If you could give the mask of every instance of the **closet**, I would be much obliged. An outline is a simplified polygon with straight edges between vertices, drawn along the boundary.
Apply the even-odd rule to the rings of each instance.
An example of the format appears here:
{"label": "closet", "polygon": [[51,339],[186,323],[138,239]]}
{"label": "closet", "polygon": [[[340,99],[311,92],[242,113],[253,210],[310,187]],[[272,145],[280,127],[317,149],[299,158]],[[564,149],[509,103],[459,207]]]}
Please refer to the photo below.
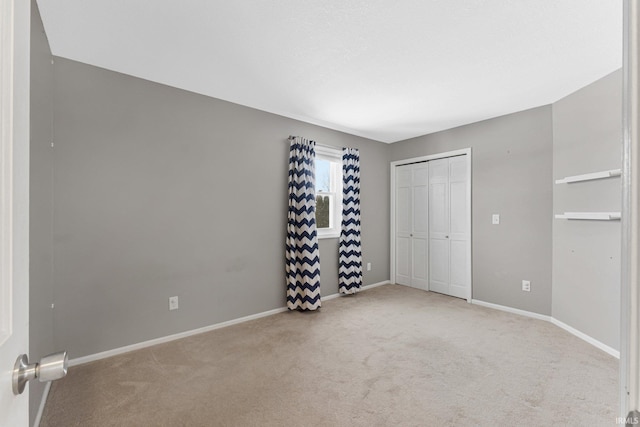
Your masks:
{"label": "closet", "polygon": [[469,165],[467,155],[460,155],[395,166],[395,204],[394,208],[395,278],[396,283],[466,299],[470,298],[471,275],[470,242],[470,184]]}

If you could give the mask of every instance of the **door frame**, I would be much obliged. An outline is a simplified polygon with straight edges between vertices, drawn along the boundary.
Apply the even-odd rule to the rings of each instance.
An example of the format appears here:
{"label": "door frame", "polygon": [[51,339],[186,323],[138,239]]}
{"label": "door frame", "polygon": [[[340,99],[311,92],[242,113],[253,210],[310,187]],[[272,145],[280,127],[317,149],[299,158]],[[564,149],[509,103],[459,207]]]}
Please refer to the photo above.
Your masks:
{"label": "door frame", "polygon": [[640,58],[638,54],[640,21],[640,0],[624,0],[623,5],[623,116],[622,131],[623,135],[622,148],[623,155],[622,182],[621,237],[622,248],[621,271],[621,304],[619,381],[620,421],[628,425],[637,423],[635,418],[640,416],[640,271],[637,266],[640,255],[640,222],[638,218],[640,202],[640,122],[637,117],[640,111]]}
{"label": "door frame", "polygon": [[0,59],[0,164],[0,346],[12,335],[11,297],[12,277],[12,215],[11,217],[13,190],[12,186],[13,168],[13,160],[12,156],[13,142],[13,35],[12,27],[13,19],[13,1],[2,0],[0,4],[0,38],[1,42]]}
{"label": "door frame", "polygon": [[0,244],[0,262],[3,298],[2,314],[4,331],[0,351],[0,424],[20,427],[27,426],[29,421],[29,386],[19,397],[12,393],[12,371],[17,358],[21,353],[28,354],[29,346],[29,166],[30,108],[30,25],[31,1],[0,0],[0,88],[0,121],[1,125],[0,140],[0,226],[2,237]]}
{"label": "door frame", "polygon": [[469,264],[468,274],[469,292],[466,302],[471,303],[473,292],[472,269],[473,265],[472,260],[472,208],[471,204],[472,200],[472,150],[470,147],[464,149],[456,150],[400,160],[390,162],[390,281],[394,284],[396,275],[395,268],[396,261],[395,238],[396,231],[395,226],[396,215],[395,214],[396,189],[395,168],[399,166],[439,159],[457,156],[466,155],[467,168],[468,172],[467,183],[468,188],[467,197],[467,211],[469,235],[469,245],[467,251],[467,257]]}

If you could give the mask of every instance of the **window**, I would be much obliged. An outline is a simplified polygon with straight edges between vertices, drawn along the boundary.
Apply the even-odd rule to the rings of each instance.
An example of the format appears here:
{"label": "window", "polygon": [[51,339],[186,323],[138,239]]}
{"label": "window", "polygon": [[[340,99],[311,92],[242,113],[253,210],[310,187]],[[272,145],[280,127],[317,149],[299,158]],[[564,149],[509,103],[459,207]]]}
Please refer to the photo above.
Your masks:
{"label": "window", "polygon": [[342,203],[342,154],[341,150],[316,146],[315,172],[316,210],[316,222],[318,238],[334,238],[339,237],[341,229]]}

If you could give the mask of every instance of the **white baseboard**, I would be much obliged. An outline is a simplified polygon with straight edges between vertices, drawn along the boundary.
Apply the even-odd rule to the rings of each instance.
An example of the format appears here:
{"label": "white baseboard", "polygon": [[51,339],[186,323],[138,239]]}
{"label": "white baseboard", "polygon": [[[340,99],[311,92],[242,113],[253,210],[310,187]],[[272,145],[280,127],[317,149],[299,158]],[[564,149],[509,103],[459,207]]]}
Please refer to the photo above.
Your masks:
{"label": "white baseboard", "polygon": [[[99,360],[118,355],[156,345],[199,334],[208,332],[229,326],[261,318],[288,311],[287,306],[279,308],[211,325],[146,341],[114,349],[69,360],[68,366],[71,367]],[[388,280],[361,287],[363,291],[390,283]],[[321,301],[325,301],[338,298],[341,294],[333,294],[325,297],[321,297]]]}
{"label": "white baseboard", "polygon": [[518,309],[506,306],[485,302],[480,300],[472,299],[472,304],[490,308],[511,313],[521,315],[527,317],[538,319],[538,320],[551,321],[551,316],[543,315],[536,313]]}
{"label": "white baseboard", "polygon": [[362,287],[362,291],[367,290],[377,287],[386,285],[391,284],[391,281],[389,280],[384,280],[386,281],[378,282],[373,284],[367,285]]}
{"label": "white baseboard", "polygon": [[321,301],[323,302],[338,298],[342,295],[338,293],[337,293],[326,296],[322,297],[321,296]]}
{"label": "white baseboard", "polygon": [[563,329],[581,339],[589,343],[603,351],[620,360],[620,352],[611,347],[572,327],[554,318],[551,318],[551,323]]}
{"label": "white baseboard", "polygon": [[[361,287],[360,291],[364,291],[377,287],[389,284],[391,284],[390,280],[386,280],[386,281],[379,282]],[[344,296],[349,296],[347,295],[341,294],[339,293],[335,293],[321,298],[321,301],[326,301]]]}
{"label": "white baseboard", "polygon": [[126,346],[98,353],[69,360],[69,367],[75,366],[95,361],[114,356],[133,351],[164,343],[191,336],[207,332],[256,319],[288,311],[287,307],[282,307],[271,310],[208,326],[166,336]]}
{"label": "white baseboard", "polygon": [[43,393],[39,407],[35,417],[33,427],[39,427],[42,417],[48,396],[51,386],[51,382],[47,382],[44,388]]}
{"label": "white baseboard", "polygon": [[556,319],[551,316],[543,315],[536,313],[482,301],[478,300],[472,300],[472,304],[473,304],[499,310],[524,316],[541,320],[547,321],[581,339],[601,350],[618,359],[620,358],[620,352],[611,347],[576,329]]}

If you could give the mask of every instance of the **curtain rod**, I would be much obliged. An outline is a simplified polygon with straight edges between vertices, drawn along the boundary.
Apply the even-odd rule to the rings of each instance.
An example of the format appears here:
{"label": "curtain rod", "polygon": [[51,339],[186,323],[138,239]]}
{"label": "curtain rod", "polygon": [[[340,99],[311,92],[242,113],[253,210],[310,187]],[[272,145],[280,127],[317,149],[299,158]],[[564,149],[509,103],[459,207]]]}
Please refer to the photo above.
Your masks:
{"label": "curtain rod", "polygon": [[[320,144],[316,142],[316,146],[320,147],[325,148],[333,149],[342,150],[343,147],[338,147],[321,144]],[[290,135],[289,134],[288,140],[291,140],[296,138],[296,136]]]}

